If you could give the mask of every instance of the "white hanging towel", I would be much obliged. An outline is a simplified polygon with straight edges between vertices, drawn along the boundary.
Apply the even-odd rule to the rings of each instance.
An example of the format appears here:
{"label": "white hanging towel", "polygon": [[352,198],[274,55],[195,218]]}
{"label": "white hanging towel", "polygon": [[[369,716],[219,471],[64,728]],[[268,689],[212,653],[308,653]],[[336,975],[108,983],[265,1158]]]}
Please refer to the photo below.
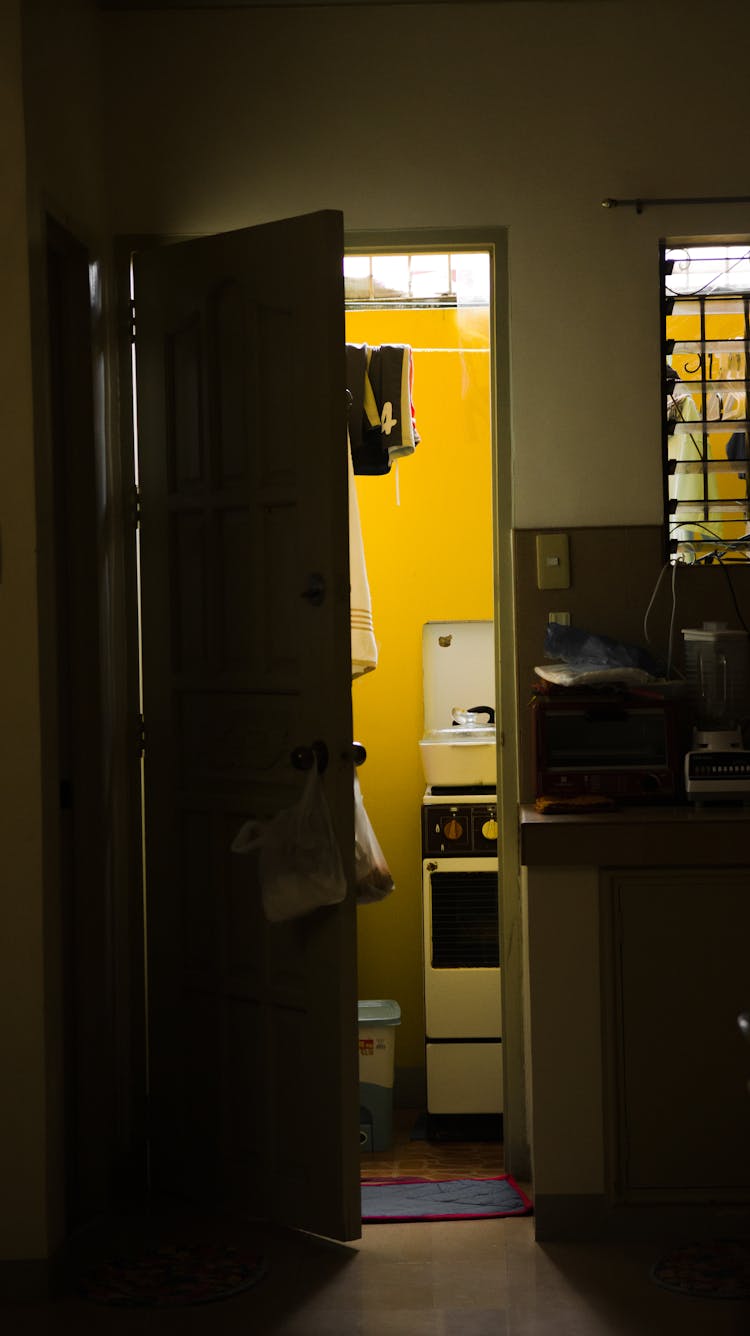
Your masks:
{"label": "white hanging towel", "polygon": [[371,600],[365,561],[358,501],[350,446],[347,440],[349,507],[349,548],[352,680],[374,669],[377,665],[378,653],[374,633]]}

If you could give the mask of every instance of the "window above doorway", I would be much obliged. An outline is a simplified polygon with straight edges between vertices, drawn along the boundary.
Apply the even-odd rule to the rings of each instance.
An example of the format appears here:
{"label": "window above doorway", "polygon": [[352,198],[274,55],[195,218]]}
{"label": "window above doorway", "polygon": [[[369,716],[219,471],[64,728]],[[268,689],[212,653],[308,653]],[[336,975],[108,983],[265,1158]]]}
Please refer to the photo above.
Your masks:
{"label": "window above doorway", "polygon": [[383,254],[347,254],[344,259],[345,302],[348,309],[380,309],[414,307],[488,306],[490,298],[490,265],[488,252],[410,252]]}
{"label": "window above doorway", "polygon": [[661,254],[664,364],[663,416],[665,481],[669,553],[672,564],[750,561],[750,273],[750,242],[730,245],[708,242],[688,245],[663,244]]}

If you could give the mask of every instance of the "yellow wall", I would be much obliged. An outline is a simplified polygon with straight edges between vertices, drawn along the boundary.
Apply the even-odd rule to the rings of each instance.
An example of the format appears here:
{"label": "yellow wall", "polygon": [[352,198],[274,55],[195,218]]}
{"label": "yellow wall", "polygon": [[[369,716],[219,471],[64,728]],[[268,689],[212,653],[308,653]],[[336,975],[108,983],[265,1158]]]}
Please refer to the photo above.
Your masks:
{"label": "yellow wall", "polygon": [[489,370],[489,313],[487,309],[348,312],[346,341],[358,343],[409,343],[414,351],[414,403],[421,442],[413,455],[403,458],[387,476],[356,478],[379,658],[378,669],[353,683],[354,736],[367,747],[367,761],[359,772],[365,803],[397,885],[389,899],[359,910],[359,996],[395,998],[403,1014],[396,1042],[396,1067],[415,1068],[424,1063],[421,934],[421,856],[420,809],[425,786],[418,745],[423,729],[421,635],[426,620],[492,619],[492,529]]}

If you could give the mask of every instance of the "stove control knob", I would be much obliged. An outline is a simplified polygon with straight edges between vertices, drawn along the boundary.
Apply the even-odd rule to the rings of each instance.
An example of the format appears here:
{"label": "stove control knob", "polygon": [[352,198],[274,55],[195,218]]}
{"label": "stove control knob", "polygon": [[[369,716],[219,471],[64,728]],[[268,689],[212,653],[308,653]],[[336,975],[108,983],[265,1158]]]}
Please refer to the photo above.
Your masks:
{"label": "stove control knob", "polygon": [[498,826],[497,822],[494,818],[490,818],[483,823],[481,829],[482,836],[486,839],[492,841],[496,841],[498,836]]}
{"label": "stove control knob", "polygon": [[464,828],[460,821],[454,817],[450,817],[445,823],[443,830],[444,835],[446,839],[453,841],[459,840],[464,832]]}

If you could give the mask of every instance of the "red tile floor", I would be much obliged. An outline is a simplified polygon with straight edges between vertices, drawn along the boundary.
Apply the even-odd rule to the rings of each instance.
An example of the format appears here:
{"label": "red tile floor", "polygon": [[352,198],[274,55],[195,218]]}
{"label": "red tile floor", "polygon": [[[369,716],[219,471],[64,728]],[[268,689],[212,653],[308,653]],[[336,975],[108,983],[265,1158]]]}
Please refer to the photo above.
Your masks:
{"label": "red tile floor", "polygon": [[501,1142],[465,1142],[412,1140],[411,1133],[419,1118],[419,1111],[395,1109],[393,1113],[393,1139],[391,1148],[384,1152],[363,1152],[361,1156],[361,1172],[363,1177],[423,1177],[429,1179],[494,1176],[504,1172],[503,1146]]}

